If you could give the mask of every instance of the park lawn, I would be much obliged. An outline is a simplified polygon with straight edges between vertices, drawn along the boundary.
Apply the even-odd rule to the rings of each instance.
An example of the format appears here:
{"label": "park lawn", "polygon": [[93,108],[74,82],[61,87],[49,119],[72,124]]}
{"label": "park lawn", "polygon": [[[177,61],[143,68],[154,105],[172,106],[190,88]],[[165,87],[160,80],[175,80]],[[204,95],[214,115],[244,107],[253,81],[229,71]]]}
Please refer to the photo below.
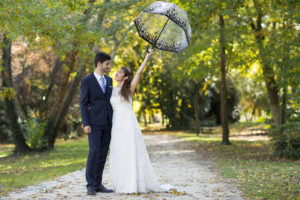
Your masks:
{"label": "park lawn", "polygon": [[37,183],[43,181],[49,180],[74,171],[84,168],[86,164],[86,160],[88,155],[88,146],[87,135],[76,140],[69,140],[65,141],[60,139],[56,142],[55,146],[55,150],[51,151],[43,152],[34,152],[27,155],[10,157],[3,157],[12,153],[13,145],[4,145],[4,147],[1,146],[0,151],[0,185],[2,185],[2,189],[0,186],[0,195],[12,190]]}
{"label": "park lawn", "polygon": [[165,133],[177,136],[185,139],[186,141],[198,143],[199,150],[204,150],[214,154],[216,157],[217,166],[223,177],[233,179],[249,199],[272,199],[276,200],[291,199],[300,199],[300,160],[296,161],[272,157],[271,146],[270,141],[238,141],[232,140],[232,145],[221,145],[221,135],[218,137],[201,134],[197,137],[195,134],[184,132],[165,132]]}

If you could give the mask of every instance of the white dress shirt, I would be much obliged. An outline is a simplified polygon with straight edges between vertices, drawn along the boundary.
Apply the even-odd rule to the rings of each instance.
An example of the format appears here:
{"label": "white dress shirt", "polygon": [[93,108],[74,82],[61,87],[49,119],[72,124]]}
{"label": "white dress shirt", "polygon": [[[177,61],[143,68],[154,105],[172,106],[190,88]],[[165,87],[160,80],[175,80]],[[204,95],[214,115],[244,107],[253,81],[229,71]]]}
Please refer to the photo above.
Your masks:
{"label": "white dress shirt", "polygon": [[107,84],[104,74],[102,75],[97,74],[94,70],[94,75],[96,78],[101,88],[102,88],[102,86],[100,78],[103,77],[104,78],[105,86]]}

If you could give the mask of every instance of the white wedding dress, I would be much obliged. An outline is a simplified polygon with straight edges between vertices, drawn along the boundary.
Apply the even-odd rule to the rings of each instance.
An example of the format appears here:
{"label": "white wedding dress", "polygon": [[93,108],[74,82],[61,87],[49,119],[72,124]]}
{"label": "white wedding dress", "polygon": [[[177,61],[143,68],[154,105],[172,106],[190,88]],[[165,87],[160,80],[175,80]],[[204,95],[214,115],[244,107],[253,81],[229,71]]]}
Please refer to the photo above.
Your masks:
{"label": "white wedding dress", "polygon": [[152,191],[155,192],[163,192],[171,190],[172,186],[168,184],[164,185],[159,185],[158,181],[151,164],[141,131],[137,120],[132,108],[132,100],[130,97],[130,102],[126,101],[119,93],[120,89],[119,87],[114,87],[110,101],[113,109],[113,122],[111,134],[110,153],[109,157],[110,175],[113,188],[116,193],[144,193]]}

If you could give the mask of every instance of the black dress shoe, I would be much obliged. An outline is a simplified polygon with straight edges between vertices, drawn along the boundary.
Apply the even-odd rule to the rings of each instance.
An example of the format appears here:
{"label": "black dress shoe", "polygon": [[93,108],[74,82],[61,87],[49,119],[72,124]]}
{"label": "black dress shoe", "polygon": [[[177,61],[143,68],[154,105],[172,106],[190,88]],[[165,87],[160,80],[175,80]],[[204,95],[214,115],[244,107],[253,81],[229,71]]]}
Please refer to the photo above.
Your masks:
{"label": "black dress shoe", "polygon": [[97,192],[108,193],[112,193],[113,191],[113,190],[105,188],[102,184],[100,185],[99,186],[94,188],[94,191]]}
{"label": "black dress shoe", "polygon": [[96,193],[94,189],[90,187],[88,188],[87,189],[87,195],[96,195]]}

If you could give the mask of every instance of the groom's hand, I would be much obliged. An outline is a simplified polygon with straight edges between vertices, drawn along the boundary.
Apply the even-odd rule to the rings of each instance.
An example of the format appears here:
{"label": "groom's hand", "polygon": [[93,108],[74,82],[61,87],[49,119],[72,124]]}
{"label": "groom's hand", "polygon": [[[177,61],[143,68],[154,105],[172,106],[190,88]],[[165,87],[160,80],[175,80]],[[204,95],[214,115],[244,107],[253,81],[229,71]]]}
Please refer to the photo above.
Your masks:
{"label": "groom's hand", "polygon": [[88,134],[91,133],[91,127],[89,126],[85,126],[84,128],[84,132]]}

